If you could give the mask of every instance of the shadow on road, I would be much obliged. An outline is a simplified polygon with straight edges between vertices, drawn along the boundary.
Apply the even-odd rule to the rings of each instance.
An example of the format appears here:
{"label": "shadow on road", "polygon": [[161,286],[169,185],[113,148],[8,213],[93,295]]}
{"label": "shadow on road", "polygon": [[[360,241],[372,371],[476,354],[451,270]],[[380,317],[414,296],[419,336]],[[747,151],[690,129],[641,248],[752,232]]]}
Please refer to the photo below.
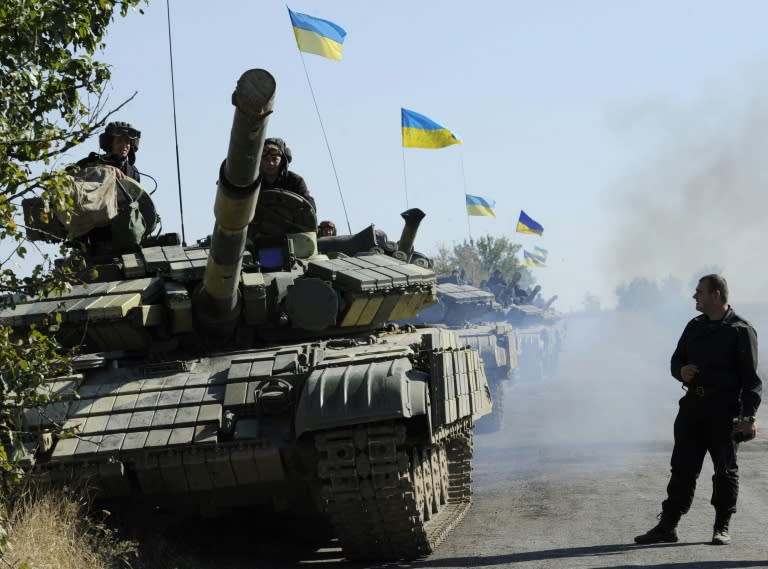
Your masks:
{"label": "shadow on road", "polygon": [[[482,557],[460,557],[437,559],[430,559],[413,564],[414,567],[475,567],[491,565],[505,565],[514,563],[595,556],[627,552],[637,550],[648,549],[648,546],[640,546],[633,544],[615,544],[586,547],[566,548],[524,552]],[[765,567],[767,562],[763,561],[732,561],[677,563],[658,565],[644,565],[644,567],[682,569],[732,569],[756,567]],[[660,544],[651,547],[672,548],[701,545],[705,542],[690,543]],[[607,567],[603,569],[623,569],[636,566],[623,565]]]}
{"label": "shadow on road", "polygon": [[[765,567],[768,563],[768,559],[762,560],[709,561],[697,561],[643,565],[644,569],[737,569],[744,568]],[[637,569],[637,565],[618,565],[602,568],[605,569]]]}

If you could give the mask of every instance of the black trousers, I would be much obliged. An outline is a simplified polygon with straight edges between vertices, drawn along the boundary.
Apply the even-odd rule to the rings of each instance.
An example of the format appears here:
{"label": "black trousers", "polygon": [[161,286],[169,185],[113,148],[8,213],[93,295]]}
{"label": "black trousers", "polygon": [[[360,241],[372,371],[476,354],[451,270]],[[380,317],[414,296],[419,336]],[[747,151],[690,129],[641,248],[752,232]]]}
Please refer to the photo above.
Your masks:
{"label": "black trousers", "polygon": [[681,515],[687,513],[693,501],[697,479],[702,468],[705,455],[709,452],[714,465],[713,486],[711,502],[717,513],[735,513],[738,491],[737,443],[732,438],[733,418],[738,415],[738,401],[731,397],[699,397],[693,394],[688,394],[680,400],[679,410],[674,426],[674,448],[671,459],[671,476],[667,489],[667,499],[661,504],[664,512]]}

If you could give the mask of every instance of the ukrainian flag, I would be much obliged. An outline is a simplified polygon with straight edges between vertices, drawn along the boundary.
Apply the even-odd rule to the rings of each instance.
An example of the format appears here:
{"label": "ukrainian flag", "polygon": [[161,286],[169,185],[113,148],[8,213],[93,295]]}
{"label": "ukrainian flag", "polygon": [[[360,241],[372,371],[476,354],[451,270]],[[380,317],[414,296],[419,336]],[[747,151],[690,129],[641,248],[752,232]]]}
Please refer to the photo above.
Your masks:
{"label": "ukrainian flag", "polygon": [[523,250],[524,258],[524,265],[528,267],[546,267],[545,262],[538,257],[537,255],[526,250]]}
{"label": "ukrainian flag", "polygon": [[490,202],[481,197],[465,194],[467,213],[470,216],[480,216],[497,217],[494,210],[495,204],[494,200]]}
{"label": "ukrainian flag", "polygon": [[543,226],[531,218],[522,210],[521,210],[518,222],[516,228],[516,232],[541,235],[543,234]]}
{"label": "ukrainian flag", "polygon": [[460,139],[456,135],[446,128],[421,114],[403,108],[401,109],[402,125],[402,143],[403,147],[421,148],[441,148],[455,144],[461,144]]}
{"label": "ukrainian flag", "polygon": [[332,22],[300,13],[294,12],[288,9],[297,44],[300,51],[315,54],[334,60],[342,60],[342,45],[346,35],[346,31]]}
{"label": "ukrainian flag", "polygon": [[534,248],[533,255],[543,263],[545,263],[547,259],[548,255],[548,250],[538,246],[534,246]]}

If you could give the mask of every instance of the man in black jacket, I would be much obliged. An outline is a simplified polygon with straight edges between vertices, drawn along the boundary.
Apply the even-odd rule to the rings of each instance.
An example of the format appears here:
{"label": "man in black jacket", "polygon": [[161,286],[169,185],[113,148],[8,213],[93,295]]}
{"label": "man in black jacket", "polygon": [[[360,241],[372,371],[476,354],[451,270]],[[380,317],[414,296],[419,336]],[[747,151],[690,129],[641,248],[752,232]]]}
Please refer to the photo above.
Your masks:
{"label": "man in black jacket", "polygon": [[681,400],[674,428],[674,448],[671,460],[671,476],[667,488],[667,499],[663,501],[660,522],[646,533],[636,537],[635,542],[645,544],[678,541],[676,526],[680,519],[690,508],[705,455],[709,452],[714,466],[712,504],[716,510],[712,545],[726,545],[731,542],[728,532],[731,515],[736,511],[738,488],[737,442],[755,438],[755,415],[761,401],[762,383],[757,374],[757,339],[755,331],[749,323],[735,313],[728,303],[727,281],[721,276],[713,274],[702,277],[695,291],[696,309],[703,313],[687,324],[671,359],[671,372],[687,392]]}
{"label": "man in black jacket", "polygon": [[261,176],[261,189],[281,189],[293,192],[307,199],[316,210],[314,198],[310,194],[303,178],[292,171],[288,170],[288,166],[292,160],[292,153],[282,138],[267,138],[264,144],[260,170]]}
{"label": "man in black jacket", "polygon": [[77,162],[77,166],[81,168],[96,166],[107,166],[113,169],[117,178],[122,179],[125,175],[140,183],[140,175],[138,170],[134,165],[139,145],[141,133],[126,122],[110,122],[104,132],[99,137],[99,146],[106,154],[101,155],[94,152],[90,153],[87,157]]}

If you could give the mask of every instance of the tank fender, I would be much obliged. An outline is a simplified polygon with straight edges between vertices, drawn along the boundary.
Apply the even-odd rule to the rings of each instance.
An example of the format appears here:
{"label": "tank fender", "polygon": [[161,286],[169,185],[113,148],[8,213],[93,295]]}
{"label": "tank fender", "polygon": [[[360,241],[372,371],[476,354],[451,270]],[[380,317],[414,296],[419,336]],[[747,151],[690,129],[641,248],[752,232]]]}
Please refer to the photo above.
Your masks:
{"label": "tank fender", "polygon": [[428,374],[413,368],[408,358],[391,359],[316,369],[312,371],[302,388],[295,419],[295,431],[297,437],[307,432],[361,423],[422,416],[429,422]]}

